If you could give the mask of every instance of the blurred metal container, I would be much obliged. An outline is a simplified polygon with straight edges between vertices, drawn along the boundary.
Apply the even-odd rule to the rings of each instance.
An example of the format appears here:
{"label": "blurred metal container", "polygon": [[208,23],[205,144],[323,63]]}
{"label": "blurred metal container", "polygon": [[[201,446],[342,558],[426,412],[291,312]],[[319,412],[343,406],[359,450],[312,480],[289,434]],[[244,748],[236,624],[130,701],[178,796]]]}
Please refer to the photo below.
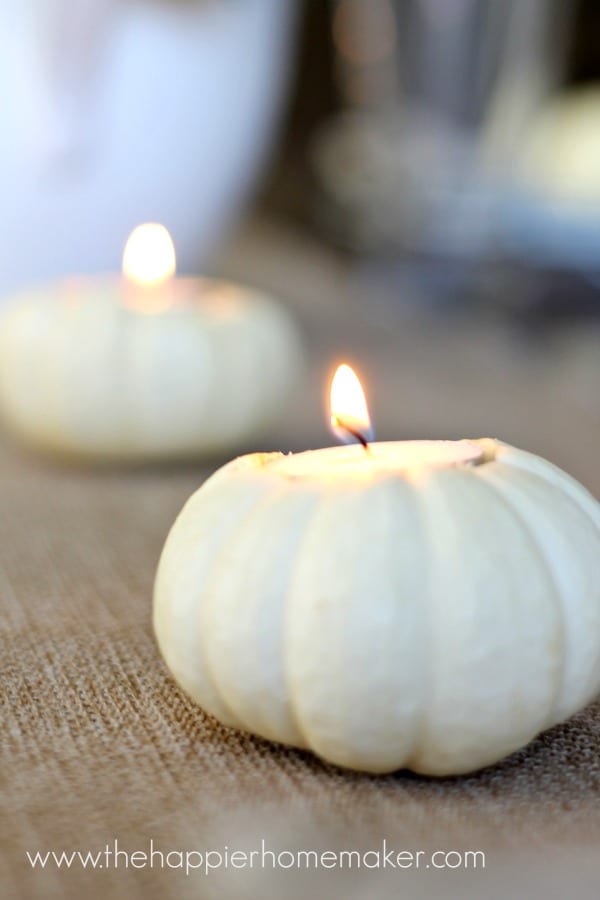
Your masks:
{"label": "blurred metal container", "polygon": [[342,243],[359,251],[374,253],[400,249],[470,260],[496,254],[516,202],[511,181],[515,152],[534,116],[560,84],[573,11],[573,0],[357,0],[331,0],[331,17],[337,79],[345,111],[326,122],[314,137],[310,158],[320,191],[319,216]]}

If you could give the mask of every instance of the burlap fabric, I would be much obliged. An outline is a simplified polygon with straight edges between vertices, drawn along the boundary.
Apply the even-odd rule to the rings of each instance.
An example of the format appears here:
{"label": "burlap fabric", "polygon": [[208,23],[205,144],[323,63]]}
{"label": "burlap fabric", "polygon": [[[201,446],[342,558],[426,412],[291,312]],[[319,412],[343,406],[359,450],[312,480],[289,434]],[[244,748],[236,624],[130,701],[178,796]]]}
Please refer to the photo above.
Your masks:
{"label": "burlap fabric", "polygon": [[490,847],[489,854],[504,847],[540,849],[549,844],[590,844],[600,832],[600,706],[592,707],[495,768],[468,777],[435,781],[405,774],[377,778],[335,770],[306,755],[224,729],[185,698],[171,680],[158,655],[150,628],[151,590],[156,561],[168,527],[186,496],[197,486],[203,472],[88,473],[51,467],[4,452],[0,458],[1,630],[2,724],[1,744],[3,884],[10,897],[99,896],[180,896],[183,888],[177,871],[32,872],[25,851],[98,847],[117,838],[123,848],[144,848],[152,837],[158,846],[190,848],[248,841],[254,836],[281,837],[279,819],[295,823],[308,842],[376,842],[385,836],[409,848],[434,841],[446,847]]}
{"label": "burlap fabric", "polygon": [[[7,898],[86,897],[136,898],[304,896],[309,888],[292,873],[213,873],[208,877],[161,869],[31,869],[25,852],[100,848],[117,840],[122,848],[144,850],[151,838],[161,848],[252,847],[263,837],[280,846],[375,846],[385,837],[397,847],[485,848],[487,855],[486,873],[391,874],[385,884],[377,871],[350,878],[337,871],[310,878],[315,897],[497,896],[534,897],[598,897],[594,855],[600,838],[600,705],[594,705],[494,768],[464,778],[431,780],[404,773],[377,778],[338,770],[304,754],[222,728],[178,691],[158,656],[151,629],[151,589],[157,561],[167,530],[183,502],[209,472],[208,468],[93,472],[47,463],[6,447],[0,450],[0,532],[1,846],[0,896]],[[579,477],[592,476],[596,465],[590,449],[597,434],[589,423],[582,446],[568,437],[585,423],[564,410],[572,425],[546,433],[546,443],[564,432],[558,461],[572,465]],[[531,405],[551,403],[537,375],[527,405],[505,384],[495,392],[521,411],[512,428],[526,433]],[[416,381],[427,390],[424,362]],[[399,360],[398,395],[406,374]],[[323,374],[316,364],[311,391]],[[514,879],[523,871],[527,889]],[[313,415],[321,416],[320,396]],[[418,415],[407,424],[416,430]]]}

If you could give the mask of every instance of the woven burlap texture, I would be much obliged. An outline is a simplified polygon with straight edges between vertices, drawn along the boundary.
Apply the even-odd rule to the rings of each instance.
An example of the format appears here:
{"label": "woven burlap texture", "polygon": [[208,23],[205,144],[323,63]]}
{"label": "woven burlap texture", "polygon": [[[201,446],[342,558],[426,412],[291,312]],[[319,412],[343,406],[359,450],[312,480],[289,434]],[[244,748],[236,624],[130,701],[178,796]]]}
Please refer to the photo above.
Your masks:
{"label": "woven burlap texture", "polygon": [[312,842],[378,842],[385,836],[402,846],[437,843],[447,847],[488,846],[489,852],[596,844],[600,822],[600,704],[591,707],[494,768],[462,778],[431,780],[404,773],[379,778],[334,769],[311,756],[225,729],[191,703],[173,683],[159,656],[151,629],[151,591],[163,539],[182,504],[208,473],[198,468],[129,472],[76,470],[35,461],[8,449],[0,453],[0,596],[2,720],[0,777],[2,782],[2,897],[151,897],[210,896],[210,886],[162,871],[34,872],[26,861],[25,851],[99,847],[117,838],[123,847],[145,847],[151,837],[158,846],[193,847],[280,834],[280,822],[294,823],[293,833],[310,835]]}

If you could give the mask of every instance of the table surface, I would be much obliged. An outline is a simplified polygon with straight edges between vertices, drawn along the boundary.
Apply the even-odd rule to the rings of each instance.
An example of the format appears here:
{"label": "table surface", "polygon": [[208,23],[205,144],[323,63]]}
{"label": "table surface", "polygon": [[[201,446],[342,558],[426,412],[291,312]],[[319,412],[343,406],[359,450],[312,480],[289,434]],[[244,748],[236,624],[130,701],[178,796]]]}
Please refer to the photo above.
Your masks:
{"label": "table surface", "polygon": [[[151,630],[151,591],[157,560],[168,529],[183,502],[221,460],[206,464],[132,470],[71,468],[32,457],[6,442],[0,450],[0,597],[2,727],[0,734],[2,889],[3,897],[186,897],[305,896],[306,883],[289,874],[220,872],[186,878],[179,869],[31,869],[24,853],[40,850],[97,850],[115,842],[125,849],[190,849],[257,846],[262,837],[276,847],[371,847],[386,839],[396,847],[483,848],[488,856],[484,883],[475,873],[444,873],[446,880],[405,875],[402,885],[413,896],[480,896],[481,889],[501,895],[518,875],[543,888],[542,896],[597,896],[594,856],[600,833],[600,705],[594,705],[497,766],[466,777],[434,780],[404,772],[378,778],[339,770],[311,756],[225,729],[192,704],[175,686],[160,659]],[[380,437],[497,436],[550,457],[600,495],[600,406],[595,336],[582,331],[551,345],[532,343],[498,320],[424,316],[413,308],[384,313],[361,292],[354,267],[310,240],[269,221],[252,221],[222,256],[217,271],[276,293],[293,308],[305,333],[310,365],[285,415],[264,438],[262,449],[300,449],[329,443],[323,409],[324,385],[334,362],[348,357],[364,375]],[[371,896],[399,896],[383,873],[337,874],[335,881],[310,881],[318,896]],[[532,869],[532,858],[544,858],[543,869]]]}

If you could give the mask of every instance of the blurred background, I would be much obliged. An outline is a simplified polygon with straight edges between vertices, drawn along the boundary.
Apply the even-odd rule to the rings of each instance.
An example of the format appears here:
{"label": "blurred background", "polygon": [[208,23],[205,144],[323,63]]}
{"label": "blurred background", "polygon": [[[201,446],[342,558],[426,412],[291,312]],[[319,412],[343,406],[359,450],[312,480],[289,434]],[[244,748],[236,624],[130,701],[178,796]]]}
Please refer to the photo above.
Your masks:
{"label": "blurred background", "polygon": [[285,423],[265,438],[265,447],[296,448],[329,442],[323,409],[323,385],[335,359],[350,358],[366,381],[379,438],[495,435],[546,454],[600,491],[593,452],[600,431],[600,11],[594,0],[307,0],[87,0],[74,11],[66,0],[31,0],[1,14],[8,50],[0,56],[0,74],[12,89],[4,93],[0,172],[5,222],[0,249],[0,286],[5,297],[27,285],[75,272],[117,271],[126,235],[143,220],[161,221],[173,234],[180,271],[216,273],[269,290],[292,308],[304,328],[312,365]]}
{"label": "blurred background", "polygon": [[[240,451],[305,449],[333,444],[326,408],[327,381],[338,362],[352,363],[365,384],[377,439],[496,437],[550,458],[600,496],[600,10],[597,0],[73,0],[19,0],[0,11],[0,198],[0,304],[8,306],[15,293],[77,273],[119,272],[126,238],[140,222],[162,222],[173,236],[180,273],[204,273],[252,286],[277,298],[298,322],[308,362],[283,413],[256,442],[223,450],[221,457],[185,466],[100,470],[54,465],[2,440],[0,462],[3,503],[0,518],[3,660],[11,717],[4,734],[7,825],[1,832],[15,880],[25,879],[23,847],[80,846],[118,834],[145,847],[149,828],[157,841],[181,821],[180,846],[196,847],[200,825],[210,835],[216,811],[240,807],[256,794],[284,810],[287,824],[306,806],[318,821],[328,804],[320,774],[332,792],[331,815],[373,835],[391,832],[412,842],[438,824],[445,846],[464,839],[518,842],[524,848],[588,834],[597,817],[598,773],[582,736],[598,734],[585,718],[498,769],[441,783],[404,775],[375,779],[323,770],[313,758],[294,756],[290,768],[270,744],[246,742],[243,750],[179,694],[159,661],[150,623],[152,584],[163,539],[186,498],[213,469]],[[31,388],[57,370],[32,354],[25,366]],[[34,896],[71,896],[46,870]],[[139,897],[121,871],[112,883],[111,896]],[[54,328],[57,353],[67,346]],[[582,874],[576,859],[568,873]]]}

